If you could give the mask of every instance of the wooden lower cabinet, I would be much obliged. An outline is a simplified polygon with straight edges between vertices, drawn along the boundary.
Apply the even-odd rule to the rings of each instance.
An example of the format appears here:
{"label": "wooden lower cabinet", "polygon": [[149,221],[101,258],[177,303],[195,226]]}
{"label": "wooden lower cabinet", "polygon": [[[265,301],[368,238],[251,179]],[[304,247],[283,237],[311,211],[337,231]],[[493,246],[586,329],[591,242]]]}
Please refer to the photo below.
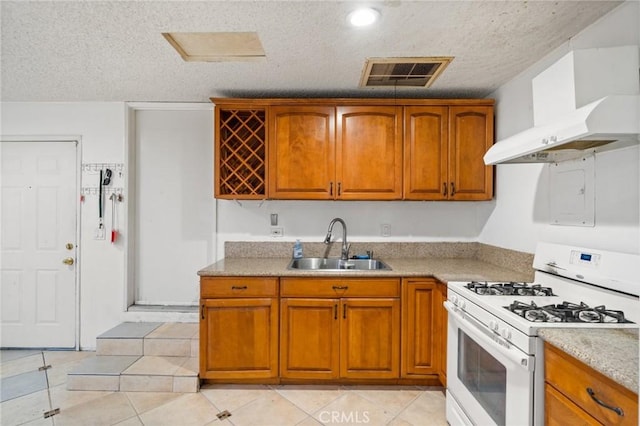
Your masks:
{"label": "wooden lower cabinet", "polygon": [[554,426],[595,425],[638,425],[638,394],[622,386],[570,355],[550,344],[545,342],[544,354],[545,358],[545,424]]}
{"label": "wooden lower cabinet", "polygon": [[[374,280],[314,279],[283,279],[282,292],[285,297],[281,298],[280,349],[280,376],[286,379],[399,379],[400,333],[399,279]],[[301,288],[306,289],[305,293],[316,297],[299,297]],[[351,293],[364,297],[344,297]],[[367,286],[372,297],[367,297]]]}
{"label": "wooden lower cabinet", "polygon": [[273,278],[251,277],[201,277],[200,353],[200,378],[214,382],[277,382],[334,381],[372,383],[396,383],[436,385],[443,380],[446,340],[446,323],[442,308],[444,284],[433,279],[423,278],[400,279],[396,278],[307,278],[291,277]]}
{"label": "wooden lower cabinet", "polygon": [[343,299],[341,303],[342,315],[341,319],[340,372],[341,377],[356,379],[391,379],[399,377],[400,342],[400,303],[399,299],[386,298],[382,299]]}
{"label": "wooden lower cabinet", "polygon": [[[405,378],[424,378],[437,376],[441,381],[446,378],[446,312],[443,307],[443,303],[446,299],[446,286],[434,279],[427,278],[403,279],[402,286],[402,352],[401,375]],[[442,287],[445,289],[443,294]]]}
{"label": "wooden lower cabinet", "polygon": [[557,390],[549,384],[545,384],[545,424],[549,426],[562,426],[566,425],[577,426],[581,425],[586,426],[595,426],[601,424]]}
{"label": "wooden lower cabinet", "polygon": [[284,378],[315,379],[336,379],[339,375],[339,364],[340,326],[338,318],[339,299],[295,298],[282,298],[280,304],[281,309],[280,352],[280,375]]}
{"label": "wooden lower cabinet", "polygon": [[[200,378],[218,380],[255,379],[274,379],[278,377],[278,331],[279,315],[277,293],[277,279],[217,278],[202,278],[201,282],[200,343]],[[275,297],[256,297],[256,295],[272,295]],[[215,298],[202,297],[214,294]]]}

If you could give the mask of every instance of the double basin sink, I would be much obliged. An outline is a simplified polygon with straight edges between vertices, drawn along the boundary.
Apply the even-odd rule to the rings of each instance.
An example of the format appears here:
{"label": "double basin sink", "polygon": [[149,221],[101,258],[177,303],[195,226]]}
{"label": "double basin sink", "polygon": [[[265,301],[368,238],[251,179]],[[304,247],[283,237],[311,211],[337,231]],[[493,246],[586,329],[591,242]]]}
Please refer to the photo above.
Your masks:
{"label": "double basin sink", "polygon": [[319,271],[382,271],[391,269],[387,264],[379,260],[373,259],[351,259],[345,260],[337,258],[300,258],[298,259],[292,259],[287,268],[288,270]]}

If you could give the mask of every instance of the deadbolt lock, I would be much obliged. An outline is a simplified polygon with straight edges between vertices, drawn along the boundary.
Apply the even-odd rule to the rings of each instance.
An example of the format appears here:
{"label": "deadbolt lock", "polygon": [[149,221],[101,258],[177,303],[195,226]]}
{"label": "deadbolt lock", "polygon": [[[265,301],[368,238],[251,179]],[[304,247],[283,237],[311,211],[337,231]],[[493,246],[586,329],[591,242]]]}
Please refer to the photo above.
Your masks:
{"label": "deadbolt lock", "polygon": [[66,258],[61,262],[67,265],[73,265],[74,263],[74,259],[71,257],[67,257],[69,258]]}
{"label": "deadbolt lock", "polygon": [[72,250],[74,248],[74,244],[72,243],[67,243],[65,246],[67,250]]}

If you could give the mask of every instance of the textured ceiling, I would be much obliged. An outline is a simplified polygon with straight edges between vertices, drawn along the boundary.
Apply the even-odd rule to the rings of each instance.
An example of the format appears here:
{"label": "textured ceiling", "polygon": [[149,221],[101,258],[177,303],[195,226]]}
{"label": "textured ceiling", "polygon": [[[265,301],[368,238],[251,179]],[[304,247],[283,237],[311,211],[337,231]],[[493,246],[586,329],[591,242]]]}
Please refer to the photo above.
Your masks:
{"label": "textured ceiling", "polygon": [[[342,96],[374,97],[394,95],[394,88],[358,88],[360,76],[367,57],[450,56],[456,57],[431,88],[398,88],[396,94],[401,97],[484,97],[621,3],[610,1],[295,1],[46,1],[3,1],[1,5],[1,95],[2,101],[166,101],[207,102],[209,97],[252,96]],[[225,31],[257,32],[266,53],[266,60],[257,62],[185,63],[162,36],[162,32],[220,32]],[[381,20],[369,29],[354,29],[346,25],[346,14],[365,2],[381,11]]]}

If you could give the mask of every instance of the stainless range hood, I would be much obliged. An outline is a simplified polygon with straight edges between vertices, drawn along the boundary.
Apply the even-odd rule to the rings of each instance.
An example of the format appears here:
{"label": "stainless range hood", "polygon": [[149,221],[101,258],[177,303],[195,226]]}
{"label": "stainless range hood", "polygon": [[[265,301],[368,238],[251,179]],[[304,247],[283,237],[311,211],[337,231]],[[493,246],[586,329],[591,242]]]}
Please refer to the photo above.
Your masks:
{"label": "stainless range hood", "polygon": [[638,45],[604,49],[590,49],[571,52],[536,77],[532,82],[535,126],[527,130],[497,142],[483,157],[487,165],[507,163],[533,163],[558,162],[577,158],[594,153],[640,144],[640,85],[638,73]]}

